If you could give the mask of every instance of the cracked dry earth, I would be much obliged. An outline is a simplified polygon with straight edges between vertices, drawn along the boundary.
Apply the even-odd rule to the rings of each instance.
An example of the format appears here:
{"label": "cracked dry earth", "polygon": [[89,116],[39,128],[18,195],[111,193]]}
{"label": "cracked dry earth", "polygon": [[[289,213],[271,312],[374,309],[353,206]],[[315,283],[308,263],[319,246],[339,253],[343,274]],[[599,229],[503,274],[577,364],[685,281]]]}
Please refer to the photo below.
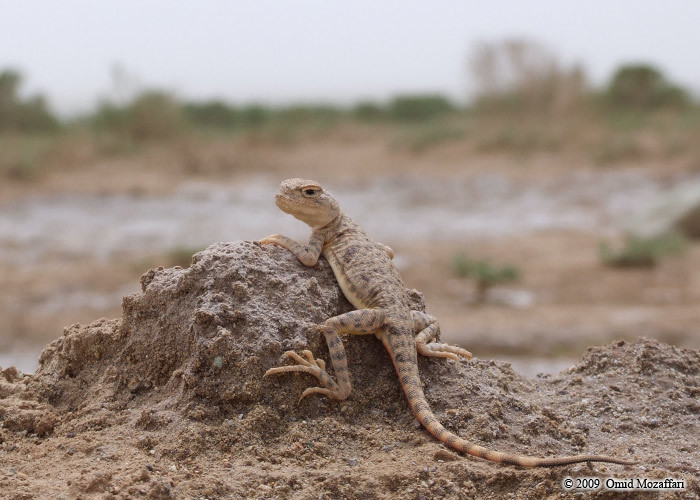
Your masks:
{"label": "cracked dry earth", "polygon": [[[700,351],[678,348],[649,339],[590,348],[578,365],[554,377],[526,378],[515,373],[507,363],[478,359],[467,362],[420,359],[420,369],[429,402],[438,418],[458,435],[493,449],[542,456],[597,453],[638,460],[640,465],[579,464],[560,468],[531,470],[493,464],[454,453],[419,428],[410,413],[388,357],[379,341],[367,335],[345,339],[355,392],[344,403],[313,396],[298,403],[298,396],[315,381],[308,374],[261,378],[266,369],[279,364],[284,350],[310,348],[318,357],[327,358],[327,347],[310,326],[350,309],[324,259],[311,269],[303,266],[285,250],[246,242],[218,243],[195,255],[189,268],[154,269],[141,276],[142,292],[123,298],[123,318],[67,327],[61,336],[43,350],[36,374],[26,376],[7,366],[0,377],[0,499],[255,498],[276,499],[505,498],[572,498],[576,493],[562,490],[563,477],[670,478],[686,480],[686,491],[648,494],[650,498],[700,498]],[[424,307],[421,294],[410,292],[416,308]],[[599,489],[584,496],[609,498],[609,493]],[[615,498],[638,498],[639,492],[621,492]]]}

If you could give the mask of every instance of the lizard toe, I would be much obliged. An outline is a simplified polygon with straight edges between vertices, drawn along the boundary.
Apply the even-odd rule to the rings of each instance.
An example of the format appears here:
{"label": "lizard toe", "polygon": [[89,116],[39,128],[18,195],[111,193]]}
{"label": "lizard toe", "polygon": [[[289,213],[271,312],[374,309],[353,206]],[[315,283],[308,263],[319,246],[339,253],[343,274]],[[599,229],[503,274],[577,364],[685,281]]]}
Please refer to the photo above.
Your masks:
{"label": "lizard toe", "polygon": [[327,388],[319,387],[310,387],[305,389],[297,402],[300,402],[306,397],[312,394],[320,394],[328,396],[329,398],[333,398],[333,391]]}
{"label": "lizard toe", "polygon": [[274,234],[266,237],[257,242],[261,245],[272,244],[276,244],[281,236],[278,234]]}

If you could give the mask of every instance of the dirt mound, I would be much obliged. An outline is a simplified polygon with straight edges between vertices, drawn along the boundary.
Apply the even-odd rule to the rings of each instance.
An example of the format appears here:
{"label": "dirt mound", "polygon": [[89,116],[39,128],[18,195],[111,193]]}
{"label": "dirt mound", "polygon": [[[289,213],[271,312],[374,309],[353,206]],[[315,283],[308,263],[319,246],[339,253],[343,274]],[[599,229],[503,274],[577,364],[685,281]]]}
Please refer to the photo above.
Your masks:
{"label": "dirt mound", "polygon": [[[415,425],[383,345],[371,336],[355,336],[346,341],[354,392],[349,400],[341,403],[316,396],[297,402],[302,390],[315,382],[310,376],[281,376],[263,380],[265,370],[280,363],[283,351],[309,348],[319,357],[328,359],[325,343],[313,326],[326,318],[352,309],[341,293],[325,260],[308,269],[282,249],[241,242],[216,244],[193,257],[191,268],[153,269],[142,276],[142,293],[124,297],[122,318],[72,326],[42,352],[38,373],[28,377],[9,367],[0,376],[0,498],[36,498],[433,498],[542,497],[562,494],[563,477],[684,478],[687,490],[674,494],[678,498],[700,497],[697,420],[700,413],[700,352],[675,348],[649,339],[590,349],[581,364],[555,377],[523,378],[506,363],[478,360],[458,363],[436,359],[420,359],[420,368],[429,401],[439,419],[455,433],[493,449],[544,456],[584,453],[602,453],[639,460],[640,466],[580,465],[546,470],[525,470],[459,457]],[[421,294],[410,292],[416,309],[424,308]]]}
{"label": "dirt mound", "polygon": [[[101,320],[86,326],[75,324],[43,351],[36,377],[50,392],[45,396],[64,411],[73,411],[93,402],[111,400],[181,411],[188,417],[211,420],[247,412],[250,405],[263,399],[271,406],[288,402],[287,390],[279,392],[280,384],[291,390],[295,382],[294,376],[282,384],[261,378],[266,369],[280,362],[283,351],[309,348],[318,353],[326,349],[323,337],[315,332],[315,326],[326,318],[352,309],[336,285],[330,268],[324,260],[314,268],[301,267],[289,253],[277,247],[262,249],[255,243],[241,242],[233,244],[217,244],[194,256],[190,268],[152,269],[141,277],[142,293],[124,297],[122,321]],[[414,291],[415,307],[423,309],[422,297]],[[361,356],[362,346],[350,346],[356,358]],[[296,379],[297,390],[305,387],[306,381]]]}

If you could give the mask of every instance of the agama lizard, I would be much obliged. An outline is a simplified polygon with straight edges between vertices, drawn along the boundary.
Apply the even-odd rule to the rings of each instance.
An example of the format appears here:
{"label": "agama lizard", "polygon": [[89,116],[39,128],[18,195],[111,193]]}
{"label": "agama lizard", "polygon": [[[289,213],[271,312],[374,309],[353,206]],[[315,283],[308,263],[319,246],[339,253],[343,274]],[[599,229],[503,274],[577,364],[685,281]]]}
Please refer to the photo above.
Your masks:
{"label": "agama lizard", "polygon": [[383,344],[389,353],[413,414],[431,435],[457,451],[494,462],[529,467],[558,466],[592,461],[629,465],[635,462],[599,455],[583,455],[555,458],[540,458],[493,451],[467,441],[446,429],[433,414],[424,395],[418,371],[417,354],[454,359],[471,358],[471,353],[461,348],[437,342],[439,328],[436,318],[423,312],[410,310],[407,293],[402,280],[392,261],[393,251],[388,247],[372,240],[352,219],[342,212],[337,201],[314,180],[289,179],[282,182],[274,200],[280,209],[309,225],[313,229],[309,243],[304,246],[285,236],[275,234],[262,239],[260,244],[274,244],[289,249],[305,266],[315,266],[321,254],[328,261],[345,296],[357,309],[329,319],[317,327],[325,336],[335,374],[335,380],[326,372],[324,360],[316,359],[309,350],[303,351],[304,358],[291,350],[284,354],[298,364],[271,368],[264,376],[292,372],[304,372],[316,376],[323,387],[310,387],[303,392],[302,398],[311,394],[321,394],[342,401],[350,395],[351,387],[346,355],[340,334],[374,334]]}

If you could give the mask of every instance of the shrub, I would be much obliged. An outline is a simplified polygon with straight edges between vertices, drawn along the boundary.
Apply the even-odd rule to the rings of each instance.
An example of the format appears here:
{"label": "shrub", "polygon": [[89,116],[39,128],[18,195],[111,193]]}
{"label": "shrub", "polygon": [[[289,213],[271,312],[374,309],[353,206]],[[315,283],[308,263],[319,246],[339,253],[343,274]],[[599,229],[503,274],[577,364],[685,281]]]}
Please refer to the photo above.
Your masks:
{"label": "shrub", "polygon": [[102,102],[99,106],[97,111],[90,120],[96,129],[115,133],[126,137],[136,142],[144,142],[171,138],[181,132],[184,124],[184,116],[181,108],[169,94],[159,91],[146,91],[139,95],[128,105],[121,107],[107,101]]}
{"label": "shrub", "polygon": [[331,105],[321,104],[316,105],[295,105],[281,108],[276,111],[274,115],[276,120],[288,125],[308,124],[312,123],[325,125],[336,122],[340,117],[342,113],[340,109]]}
{"label": "shrub", "polygon": [[351,111],[352,116],[358,120],[366,122],[374,122],[379,121],[386,117],[386,111],[379,104],[372,102],[360,102],[353,107]]}
{"label": "shrub", "polygon": [[242,126],[255,128],[263,125],[270,120],[272,112],[269,109],[261,105],[251,105],[244,107],[240,110],[240,122]]}
{"label": "shrub", "polygon": [[615,250],[607,242],[602,242],[599,247],[599,254],[602,261],[605,265],[624,268],[633,267],[655,267],[663,256],[682,253],[687,244],[686,238],[679,233],[672,232],[664,235],[650,238],[628,237],[623,247]]}
{"label": "shrub", "polygon": [[429,94],[427,95],[409,95],[399,96],[393,99],[388,106],[387,113],[389,118],[396,121],[407,122],[414,122],[428,120],[455,111],[455,106],[446,98],[436,94]]}
{"label": "shrub", "polygon": [[241,113],[238,109],[223,102],[214,100],[202,103],[188,103],[183,106],[183,111],[187,121],[194,125],[208,127],[230,129],[239,125],[242,121]]}
{"label": "shrub", "polygon": [[183,123],[181,108],[169,94],[158,91],[150,91],[139,95],[131,105],[129,110],[130,120],[129,126],[131,135],[136,139],[163,139],[171,137],[181,131]]}
{"label": "shrub", "polygon": [[650,65],[644,64],[632,64],[620,67],[613,76],[608,86],[607,93],[608,101],[612,106],[620,108],[643,109],[652,109],[660,107],[686,107],[690,102],[687,92],[681,88],[668,82],[661,71]]}
{"label": "shrub", "polygon": [[507,282],[517,281],[520,277],[520,273],[518,269],[512,265],[498,266],[492,265],[488,260],[474,260],[461,253],[453,255],[451,262],[451,267],[454,274],[460,278],[470,278],[475,280],[476,284],[476,302],[481,303],[485,302],[488,291],[494,285]]}
{"label": "shrub", "polygon": [[36,132],[55,131],[59,126],[59,122],[51,113],[43,96],[39,95],[32,97],[25,101],[21,100],[18,93],[22,80],[21,73],[11,70],[5,70],[0,73],[0,131],[15,130],[26,132]]}

